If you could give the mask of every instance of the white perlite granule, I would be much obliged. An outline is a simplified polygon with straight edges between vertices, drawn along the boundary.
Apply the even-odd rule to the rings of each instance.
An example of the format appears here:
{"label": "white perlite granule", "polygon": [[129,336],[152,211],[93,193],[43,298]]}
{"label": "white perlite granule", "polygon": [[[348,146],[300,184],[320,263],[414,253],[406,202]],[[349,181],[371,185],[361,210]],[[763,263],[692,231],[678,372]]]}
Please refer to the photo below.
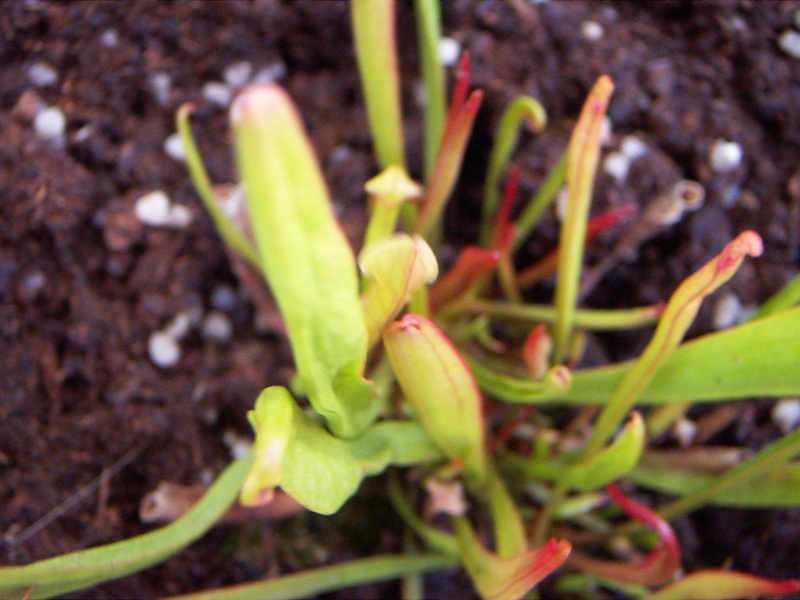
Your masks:
{"label": "white perlite granule", "polygon": [[57,82],[58,78],[58,71],[48,63],[40,61],[32,64],[28,70],[28,78],[33,85],[40,88],[49,86]]}
{"label": "white perlite granule", "polygon": [[151,361],[158,367],[164,369],[170,368],[176,365],[179,361],[182,354],[181,349],[176,339],[168,332],[155,332],[150,335],[148,342],[148,353]]}
{"label": "white perlite granule", "polygon": [[48,107],[41,110],[36,116],[34,120],[34,129],[37,135],[41,138],[51,140],[58,140],[64,137],[66,126],[66,118],[63,112],[57,107]]}

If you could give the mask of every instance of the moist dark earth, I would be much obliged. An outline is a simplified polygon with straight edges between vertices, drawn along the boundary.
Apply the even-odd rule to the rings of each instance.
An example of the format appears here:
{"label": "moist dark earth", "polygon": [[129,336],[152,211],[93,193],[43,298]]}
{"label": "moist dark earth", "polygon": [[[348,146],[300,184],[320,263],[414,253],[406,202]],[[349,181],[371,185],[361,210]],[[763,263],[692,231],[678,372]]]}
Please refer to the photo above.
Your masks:
{"label": "moist dark earth", "polygon": [[[224,79],[226,68],[243,61],[276,77],[299,104],[348,235],[357,243],[365,220],[363,183],[376,172],[352,50],[347,3],[332,1],[125,2],[6,0],[0,15],[0,423],[0,563],[20,564],[129,537],[151,529],[137,518],[140,499],[162,481],[205,484],[231,460],[225,437],[249,435],[245,414],[264,385],[288,383],[292,374],[289,347],[238,280],[221,243],[193,191],[183,164],[165,153],[164,142],[174,132],[174,111],[185,101],[198,105],[192,122],[213,180],[235,182],[225,110],[203,95],[204,84]],[[607,72],[617,84],[609,112],[612,128],[607,152],[632,133],[646,143],[649,153],[634,162],[624,182],[599,173],[593,213],[633,201],[644,206],[682,177],[697,180],[707,188],[703,207],[642,245],[636,259],[614,268],[585,302],[591,307],[636,306],[666,299],[679,282],[743,229],[755,229],[765,240],[764,256],[746,264],[727,287],[747,309],[764,301],[798,271],[800,255],[800,60],[779,48],[779,35],[798,26],[797,2],[551,2],[458,0],[444,5],[444,30],[473,56],[473,85],[487,91],[460,183],[447,214],[446,238],[451,247],[475,241],[485,165],[500,112],[519,93],[541,100],[550,124],[543,134],[524,134],[513,162],[522,168],[522,195],[531,195],[563,150],[583,100],[596,78]],[[220,527],[165,564],[72,597],[140,598],[202,590],[377,552],[400,551],[402,530],[375,480],[333,520],[305,514],[285,522]],[[687,569],[726,566],[775,578],[800,577],[800,511],[703,510],[676,523]],[[418,69],[411,2],[398,3],[398,20],[409,160],[413,175],[421,176],[421,110],[416,100]],[[761,448],[779,434],[769,420],[770,399],[743,402],[737,417],[710,441]],[[178,228],[145,226],[133,212],[137,198],[158,189],[191,212],[191,224]],[[148,356],[148,338],[182,314],[191,317],[176,366],[159,369]],[[39,530],[26,530],[132,451],[131,460],[69,510]],[[67,118],[64,142],[42,139],[34,130],[34,117],[43,106],[58,107]],[[641,334],[598,337],[600,351],[609,361],[631,357],[648,339]],[[709,156],[716,140],[736,141],[742,149],[742,163],[726,173],[713,170]],[[552,249],[558,234],[550,215],[523,252],[520,265]],[[230,340],[203,334],[202,320],[212,311],[223,312],[233,328]],[[461,579],[429,577],[429,595],[464,595]],[[346,591],[338,597],[394,597],[398,588],[391,584]],[[52,66],[57,76],[46,85],[33,85],[29,69],[40,62]],[[595,263],[614,244],[615,230],[590,247],[586,261]],[[714,299],[704,307],[690,336],[711,330]],[[547,300],[552,287],[533,292]]]}

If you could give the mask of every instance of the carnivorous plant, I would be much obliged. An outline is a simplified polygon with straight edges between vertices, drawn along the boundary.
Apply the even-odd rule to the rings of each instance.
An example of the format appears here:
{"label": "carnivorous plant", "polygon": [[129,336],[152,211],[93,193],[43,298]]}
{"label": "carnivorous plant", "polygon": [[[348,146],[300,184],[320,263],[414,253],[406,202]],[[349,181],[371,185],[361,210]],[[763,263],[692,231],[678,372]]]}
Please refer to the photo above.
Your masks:
{"label": "carnivorous plant", "polygon": [[[630,208],[590,218],[603,121],[615,84],[603,75],[590,90],[563,157],[514,222],[511,218],[516,176],[510,162],[521,127],[544,128],[546,112],[534,98],[519,98],[500,121],[488,173],[480,237],[444,269],[437,256],[445,207],[452,194],[483,93],[470,88],[469,58],[465,53],[457,68],[449,110],[445,111],[444,74],[435,54],[439,43],[438,4],[431,0],[416,1],[426,99],[425,168],[419,183],[407,172],[394,33],[394,0],[355,0],[351,3],[356,51],[380,173],[364,185],[371,211],[363,248],[354,251],[337,221],[319,163],[291,97],[276,84],[257,84],[243,90],[229,109],[238,169],[246,202],[245,228],[221,211],[189,128],[190,106],[181,107],[176,122],[187,151],[187,165],[199,195],[227,244],[264,278],[280,309],[298,373],[291,387],[268,386],[247,415],[256,435],[250,452],[232,462],[190,511],[170,524],[139,537],[22,566],[0,568],[0,593],[38,598],[71,592],[132,573],[164,560],[202,535],[235,503],[260,507],[284,492],[309,511],[333,516],[369,477],[383,477],[389,499],[416,541],[407,552],[363,558],[202,594],[204,598],[295,598],[377,580],[404,577],[410,591],[422,572],[463,566],[482,598],[520,599],[548,575],[557,593],[599,597],[597,590],[653,599],[716,598],[786,594],[800,589],[800,580],[774,581],[722,569],[682,575],[680,547],[669,521],[706,504],[767,507],[800,505],[800,430],[793,430],[755,454],[740,454],[720,467],[721,449],[663,450],[652,441],[692,404],[800,394],[800,313],[795,283],[743,325],[683,342],[703,300],[734,276],[742,261],[760,256],[764,243],[755,231],[741,232],[658,305],[614,310],[586,309],[579,305],[585,245],[598,233],[634,213]],[[599,367],[580,369],[580,341],[587,331],[655,327],[649,343],[638,359]],[[557,248],[540,262],[516,272],[515,255],[564,185],[568,194]],[[524,287],[549,276],[557,281],[552,305],[526,303]],[[675,499],[653,508],[635,499],[638,488],[661,491]],[[563,423],[550,407],[571,408],[571,420]],[[633,558],[613,554],[621,539]]]}

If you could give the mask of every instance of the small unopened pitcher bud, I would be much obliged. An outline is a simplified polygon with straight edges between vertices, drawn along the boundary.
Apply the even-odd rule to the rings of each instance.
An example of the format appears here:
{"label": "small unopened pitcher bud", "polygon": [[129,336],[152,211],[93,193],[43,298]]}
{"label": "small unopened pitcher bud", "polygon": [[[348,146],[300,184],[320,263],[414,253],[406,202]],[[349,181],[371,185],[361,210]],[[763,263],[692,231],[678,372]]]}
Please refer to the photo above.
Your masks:
{"label": "small unopened pitcher bud", "polygon": [[383,337],[388,356],[405,396],[415,410],[420,421],[428,434],[449,458],[464,460],[468,482],[479,484],[486,479],[486,464],[482,398],[473,375],[459,352],[439,329],[430,321],[418,315],[409,314],[387,327]]}

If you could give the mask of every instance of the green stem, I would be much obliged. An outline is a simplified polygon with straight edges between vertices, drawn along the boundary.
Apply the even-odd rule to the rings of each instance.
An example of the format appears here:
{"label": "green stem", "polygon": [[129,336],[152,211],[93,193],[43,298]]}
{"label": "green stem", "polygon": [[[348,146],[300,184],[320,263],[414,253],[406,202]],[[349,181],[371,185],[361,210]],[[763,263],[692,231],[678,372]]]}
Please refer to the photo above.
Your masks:
{"label": "green stem", "polygon": [[517,227],[513,244],[513,250],[517,251],[527,238],[532,230],[536,226],[546,210],[552,203],[559,192],[564,186],[566,179],[568,159],[568,151],[565,150],[556,164],[551,170],[537,192],[523,210],[516,223]]}
{"label": "green stem", "polygon": [[[402,579],[401,584],[401,597],[405,600],[425,600],[424,580],[421,572],[414,572],[405,575]],[[417,541],[414,533],[411,529],[406,527],[403,533],[403,553],[407,555],[415,554],[419,551]]]}
{"label": "green stem", "polygon": [[443,135],[446,112],[446,96],[444,70],[439,62],[438,47],[441,36],[439,0],[415,0],[416,22],[420,53],[420,68],[425,91],[425,124],[424,131],[425,147],[424,151],[425,167],[425,182],[429,181],[432,174]]}
{"label": "green stem", "polygon": [[395,17],[395,0],[352,0],[351,5],[351,18],[357,61],[364,94],[369,122],[379,163],[384,168],[394,165],[405,166],[405,158],[398,62],[396,48]]}
{"label": "green stem", "polygon": [[400,212],[401,208],[401,203],[391,203],[382,202],[378,198],[374,206],[374,210],[369,222],[365,233],[363,247],[366,248],[377,241],[390,236],[394,233]]}
{"label": "green stem", "polygon": [[651,438],[656,438],[662,435],[679,419],[691,408],[691,403],[685,402],[676,402],[662,406],[650,413],[646,420],[648,436]]}
{"label": "green stem", "polygon": [[[574,324],[579,327],[601,330],[610,330],[636,328],[655,324],[658,320],[661,310],[661,305],[655,305],[631,309],[576,309]],[[485,314],[495,318],[503,318],[535,323],[545,322],[554,323],[557,318],[557,311],[555,307],[548,305],[525,304],[525,305],[475,299],[464,303],[455,304],[452,308],[456,311],[474,314]]]}
{"label": "green stem", "polygon": [[714,483],[706,488],[672,502],[658,510],[659,514],[667,520],[672,520],[688,513],[706,504],[718,495],[733,487],[744,483],[768,472],[796,456],[800,451],[800,429],[796,429],[762,450],[750,459],[729,470],[715,479]]}
{"label": "green stem", "polygon": [[223,239],[228,245],[240,254],[254,267],[260,272],[261,268],[260,257],[254,245],[248,241],[242,232],[221,209],[215,197],[210,179],[206,171],[192,133],[189,118],[192,109],[191,105],[185,104],[179,108],[176,118],[177,129],[184,146],[186,157],[186,165],[195,188],[201,200]]}
{"label": "green stem", "polygon": [[378,556],[322,567],[249,584],[233,586],[212,591],[173,597],[169,600],[260,600],[266,598],[273,600],[287,600],[297,598],[305,598],[354,586],[398,578],[408,574],[428,572],[452,567],[458,564],[457,558],[431,553],[412,555],[390,555]]}
{"label": "green stem", "polygon": [[590,456],[599,451],[609,438],[663,363],[677,348],[695,317],[703,299],[731,278],[738,268],[745,256],[759,256],[763,248],[761,240],[755,232],[745,231],[732,241],[713,259],[681,283],[671,297],[650,342],[622,381],[609,402],[605,404],[596,422],[593,433],[586,447],[585,455]]}
{"label": "green stem", "polygon": [[527,548],[524,525],[513,499],[502,478],[497,471],[495,465],[489,460],[487,495],[494,526],[496,551],[499,556],[508,557],[524,553]]}
{"label": "green stem", "polygon": [[550,526],[554,517],[557,513],[568,492],[568,487],[562,483],[557,483],[543,508],[537,517],[532,540],[532,546],[538,547],[544,544],[547,538]]}
{"label": "green stem", "polygon": [[519,96],[512,101],[500,118],[495,137],[495,141],[490,156],[485,183],[480,242],[483,247],[489,247],[492,230],[492,223],[500,202],[500,193],[499,189],[500,181],[508,165],[519,138],[520,130],[523,122],[527,121],[532,129],[538,132],[544,129],[546,122],[546,113],[539,102],[528,96]]}
{"label": "green stem", "polygon": [[393,471],[388,474],[388,488],[390,500],[394,508],[406,524],[410,528],[431,548],[445,555],[452,557],[459,557],[459,547],[456,538],[452,535],[437,529],[423,522],[415,512],[402,490],[397,473]]}
{"label": "green stem", "polygon": [[757,319],[779,312],[789,309],[800,302],[800,275],[796,276],[779,291],[766,301],[750,319]]}
{"label": "green stem", "polygon": [[217,479],[198,503],[181,518],[162,528],[130,539],[40,561],[27,565],[0,568],[0,596],[7,597],[2,592],[18,592],[35,585],[32,598],[45,598],[86,588],[107,581],[123,577],[162,562],[205,534],[233,504],[253,460],[252,451],[230,465]]}
{"label": "green stem", "polygon": [[559,239],[558,273],[554,302],[559,315],[552,332],[554,345],[553,359],[556,364],[563,363],[572,333],[578,298],[578,286],[582,265],[589,211],[596,169],[599,160],[602,123],[614,85],[608,76],[601,76],[592,89],[585,103],[569,143],[567,174],[568,201]]}

